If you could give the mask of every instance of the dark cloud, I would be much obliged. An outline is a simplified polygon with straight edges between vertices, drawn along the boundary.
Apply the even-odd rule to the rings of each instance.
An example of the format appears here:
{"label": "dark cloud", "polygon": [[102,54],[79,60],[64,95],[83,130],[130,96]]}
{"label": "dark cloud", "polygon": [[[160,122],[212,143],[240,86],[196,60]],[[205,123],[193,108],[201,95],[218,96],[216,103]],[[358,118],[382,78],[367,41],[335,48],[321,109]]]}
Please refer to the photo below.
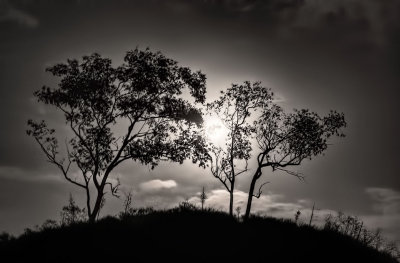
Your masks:
{"label": "dark cloud", "polygon": [[25,11],[14,6],[10,2],[6,0],[2,0],[1,2],[0,0],[0,23],[16,23],[24,27],[31,28],[36,28],[39,24],[39,22],[37,18]]}
{"label": "dark cloud", "polygon": [[371,228],[379,228],[383,230],[385,235],[393,240],[400,242],[400,227],[398,223],[400,220],[400,191],[397,191],[390,188],[374,187],[364,189],[366,193],[372,200],[372,208],[374,209],[374,213],[361,216]]}

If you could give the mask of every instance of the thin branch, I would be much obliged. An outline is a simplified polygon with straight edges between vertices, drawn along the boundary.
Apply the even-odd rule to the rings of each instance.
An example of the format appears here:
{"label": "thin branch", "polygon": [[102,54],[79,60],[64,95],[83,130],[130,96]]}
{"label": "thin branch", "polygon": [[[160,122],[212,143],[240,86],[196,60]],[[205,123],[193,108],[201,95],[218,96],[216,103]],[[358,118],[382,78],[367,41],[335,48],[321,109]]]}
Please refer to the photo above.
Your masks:
{"label": "thin branch", "polygon": [[[85,188],[86,188],[86,186],[76,181],[71,179],[68,175],[68,170],[65,169],[62,163],[62,162],[56,160],[56,156],[49,153],[42,143],[39,139],[35,137],[35,139],[38,143],[48,159],[49,162],[55,165],[60,169],[64,176],[66,180],[80,187]],[[69,166],[66,167],[69,169]]]}
{"label": "thin branch", "polygon": [[297,177],[299,180],[304,181],[305,181],[305,178],[303,174],[299,172],[291,171],[280,167],[276,167],[273,169],[283,171],[290,175]]}
{"label": "thin branch", "polygon": [[118,195],[120,184],[121,186],[120,181],[117,177],[117,183],[118,184],[114,185],[110,182],[106,182],[105,185],[109,185],[111,190],[111,194],[115,197],[120,198],[120,197],[119,193]]}
{"label": "thin branch", "polygon": [[266,182],[262,184],[261,184],[259,188],[258,193],[256,194],[253,193],[253,196],[257,198],[260,198],[262,193],[262,187],[267,184],[271,182]]}

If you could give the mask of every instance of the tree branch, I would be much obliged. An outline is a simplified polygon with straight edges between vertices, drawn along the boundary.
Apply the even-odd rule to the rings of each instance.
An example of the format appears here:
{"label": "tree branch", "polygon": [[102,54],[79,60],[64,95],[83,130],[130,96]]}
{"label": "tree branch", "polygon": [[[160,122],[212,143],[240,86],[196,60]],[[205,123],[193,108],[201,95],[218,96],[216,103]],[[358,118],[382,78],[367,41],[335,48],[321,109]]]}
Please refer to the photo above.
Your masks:
{"label": "tree branch", "polygon": [[111,194],[115,197],[119,198],[121,196],[117,193],[119,192],[119,187],[121,184],[120,185],[120,181],[117,177],[116,181],[117,179],[117,183],[118,184],[114,185],[110,182],[106,182],[105,185],[109,185],[111,190]]}
{"label": "tree branch", "polygon": [[271,182],[266,182],[262,184],[261,184],[258,190],[257,194],[254,194],[253,192],[253,196],[257,198],[260,198],[262,193],[262,187],[267,184]]}

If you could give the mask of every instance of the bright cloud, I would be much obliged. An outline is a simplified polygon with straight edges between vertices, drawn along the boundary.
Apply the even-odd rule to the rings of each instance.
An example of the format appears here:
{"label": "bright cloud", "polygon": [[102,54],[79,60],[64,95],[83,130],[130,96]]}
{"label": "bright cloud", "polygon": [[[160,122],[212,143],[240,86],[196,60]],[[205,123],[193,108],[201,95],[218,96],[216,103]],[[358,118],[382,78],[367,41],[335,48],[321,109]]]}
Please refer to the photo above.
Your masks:
{"label": "bright cloud", "polygon": [[143,191],[158,191],[164,189],[169,189],[177,187],[177,183],[173,180],[168,180],[162,181],[164,180],[155,179],[157,180],[153,180],[145,182],[140,184],[140,189]]}
{"label": "bright cloud", "polygon": [[[271,193],[262,195],[259,199],[253,197],[253,201],[251,211],[253,214],[257,214],[271,216],[279,218],[283,218],[294,219],[294,215],[298,210],[302,212],[300,217],[302,221],[308,222],[311,214],[312,204],[311,202],[304,200],[300,200],[295,203],[282,201],[285,196]],[[227,191],[222,189],[216,189],[207,193],[208,198],[206,201],[206,207],[210,207],[228,212],[229,199],[229,195]],[[245,192],[236,190],[234,193],[234,209],[241,207],[241,214],[245,212],[248,196]],[[330,210],[315,209],[314,214],[313,223],[318,225],[322,224],[326,215],[334,212]],[[189,201],[197,205],[200,205],[199,192],[197,196],[190,198]]]}

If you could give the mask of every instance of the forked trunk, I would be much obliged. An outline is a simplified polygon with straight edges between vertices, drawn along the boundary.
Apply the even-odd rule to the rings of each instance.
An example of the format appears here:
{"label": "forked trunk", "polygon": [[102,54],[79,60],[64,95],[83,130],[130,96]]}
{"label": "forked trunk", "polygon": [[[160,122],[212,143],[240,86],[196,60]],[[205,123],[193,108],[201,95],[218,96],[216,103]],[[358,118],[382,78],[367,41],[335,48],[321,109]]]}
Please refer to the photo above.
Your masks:
{"label": "forked trunk", "polygon": [[101,208],[101,204],[103,196],[102,191],[99,190],[98,193],[95,204],[91,213],[89,216],[89,223],[93,223],[95,222]]}
{"label": "forked trunk", "polygon": [[88,222],[90,223],[94,223],[96,220],[96,214],[94,214],[94,209],[93,212],[90,214]]}
{"label": "forked trunk", "polygon": [[257,169],[257,170],[253,176],[250,186],[249,192],[248,195],[248,200],[246,208],[246,211],[244,216],[244,220],[246,220],[249,218],[251,210],[252,201],[254,194],[255,185],[257,181],[260,176],[260,169]]}

